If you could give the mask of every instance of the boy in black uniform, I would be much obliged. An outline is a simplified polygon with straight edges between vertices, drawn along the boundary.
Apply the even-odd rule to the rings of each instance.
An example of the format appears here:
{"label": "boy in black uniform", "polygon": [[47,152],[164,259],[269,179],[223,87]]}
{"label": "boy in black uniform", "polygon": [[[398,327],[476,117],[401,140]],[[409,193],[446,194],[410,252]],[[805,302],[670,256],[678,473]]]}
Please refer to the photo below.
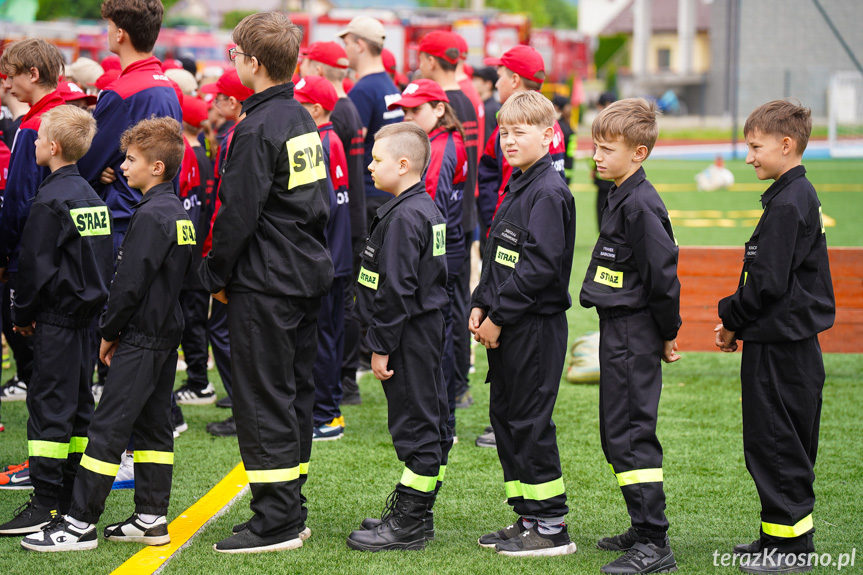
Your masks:
{"label": "boy in black uniform", "polygon": [[74,485],[71,508],[66,516],[47,525],[43,530],[22,540],[22,547],[36,551],[65,551],[93,549],[98,545],[95,525],[102,513],[128,439],[132,433],[135,443],[135,512],[126,521],[105,527],[105,539],[159,545],[170,543],[165,515],[168,509],[173,461],[173,426],[171,414],[171,398],[176,369],[178,347],[184,327],[179,295],[184,278],[192,266],[196,245],[194,228],[171,184],[183,161],[184,147],[180,124],[171,117],[143,120],[125,132],[119,141],[127,156],[121,167],[130,186],[140,190],[144,198],[136,207],[117,257],[117,270],[111,285],[107,307],[100,320],[101,337],[100,360],[111,367],[99,405],[90,424],[87,443]]}
{"label": "boy in black uniform", "polygon": [[429,140],[425,132],[414,123],[387,125],[376,133],[370,169],[376,188],[397,196],[377,209],[362,256],[356,311],[361,324],[367,328],[366,341],[373,352],[371,363],[375,377],[382,381],[388,405],[388,424],[397,456],[406,465],[381,521],[366,519],[361,530],[353,531],[346,542],[351,549],[371,551],[424,548],[426,539],[433,537],[432,506],[444,476],[452,438],[447,422],[449,415],[446,389],[441,364],[445,328],[442,310],[449,300],[446,291],[446,221],[426,191],[422,176],[431,155]]}
{"label": "boy in black uniform", "polygon": [[43,115],[35,144],[37,165],[50,167],[51,173],[39,187],[22,235],[17,294],[12,310],[16,331],[23,336],[35,335],[34,369],[27,397],[30,476],[35,491],[30,500],[12,521],[0,526],[1,535],[35,533],[60,513],[68,511],[74,479],[83,452],[94,403],[89,389],[90,341],[88,325],[104,306],[113,269],[113,250],[110,210],[79,174],[75,163],[88,149],[96,130],[96,122],[88,112],[71,106],[58,106]]}
{"label": "boy in black uniform", "polygon": [[718,312],[722,322],[716,329],[716,345],[728,353],[737,349],[736,339],[745,340],[741,369],[744,453],[747,467],[757,487],[762,507],[760,537],[751,544],[736,545],[734,553],[754,555],[740,570],[753,573],[775,573],[810,571],[809,554],[814,552],[812,514],[815,501],[813,486],[825,372],[817,334],[834,325],[835,304],[820,202],[801,162],[811,131],[811,110],[791,102],[777,99],[759,107],[748,118],[743,130],[749,150],[745,163],[753,165],[759,180],[776,180],[761,197],[764,211],[746,247],[738,291],[719,302]]}
{"label": "boy in black uniform", "polygon": [[232,376],[235,380],[233,403],[239,446],[252,491],[252,518],[234,528],[234,535],[215,544],[216,552],[247,553],[295,549],[311,534],[305,525],[307,512],[301,490],[307,476],[312,441],[315,386],[311,375],[317,349],[317,319],[321,299],[330,289],[334,273],[324,234],[330,210],[322,142],[312,117],[293,97],[292,74],[295,68],[302,32],[283,13],[265,12],[247,16],[234,29],[233,38],[237,45],[230,53],[241,81],[256,92],[243,102],[244,119],[235,127],[220,185],[221,207],[214,222],[212,248],[201,270],[202,281],[215,297],[228,305]]}
{"label": "boy in black uniform", "polygon": [[557,116],[551,103],[539,93],[531,91],[510,96],[498,114],[501,148],[514,171],[506,187],[507,193],[491,224],[480,281],[472,296],[469,330],[488,351],[490,394],[490,417],[503,470],[507,499],[520,517],[511,525],[478,539],[482,547],[494,547],[498,553],[517,556],[554,556],[574,553],[577,547],[570,539],[563,519],[568,511],[552,414],[557,396],[566,353],[567,327],[565,312],[571,305],[568,288],[574,248],[575,210],[573,196],[554,168],[549,152]]}
{"label": "boy in black uniform", "polygon": [[640,166],[652,149],[658,134],[655,104],[642,99],[626,99],[610,105],[599,114],[591,127],[596,148],[594,157],[599,175],[616,183],[609,193],[598,239],[581,289],[580,302],[583,307],[596,307],[600,320],[600,432],[603,451],[618,481],[631,518],[631,526],[625,533],[598,541],[599,549],[628,552],[600,570],[604,573],[651,573],[676,569],[675,559],[668,543],[662,468],[662,449],[655,432],[662,381],[661,361],[678,361],[676,338],[681,322],[679,313],[680,285],[677,275],[678,250],[666,208]]}

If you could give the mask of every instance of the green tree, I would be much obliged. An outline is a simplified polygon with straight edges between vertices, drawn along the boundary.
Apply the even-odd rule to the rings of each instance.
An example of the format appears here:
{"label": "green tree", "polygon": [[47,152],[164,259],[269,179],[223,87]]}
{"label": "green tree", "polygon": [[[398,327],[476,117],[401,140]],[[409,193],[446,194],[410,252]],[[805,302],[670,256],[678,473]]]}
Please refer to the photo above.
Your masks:
{"label": "green tree", "polygon": [[[571,29],[577,28],[578,11],[576,6],[572,4],[567,0],[486,0],[486,6],[508,13],[521,13],[529,15],[533,26],[538,27],[549,27]],[[470,9],[470,0],[419,0],[420,6],[437,8]]]}
{"label": "green tree", "polygon": [[236,27],[236,25],[246,17],[257,12],[257,10],[235,10],[224,13],[221,29],[230,30]]}
{"label": "green tree", "polygon": [[[37,20],[48,21],[66,18],[70,18],[94,20],[101,19],[101,12],[100,8],[103,0],[39,0],[39,7],[36,16]],[[163,4],[166,12],[179,0],[163,0]]]}

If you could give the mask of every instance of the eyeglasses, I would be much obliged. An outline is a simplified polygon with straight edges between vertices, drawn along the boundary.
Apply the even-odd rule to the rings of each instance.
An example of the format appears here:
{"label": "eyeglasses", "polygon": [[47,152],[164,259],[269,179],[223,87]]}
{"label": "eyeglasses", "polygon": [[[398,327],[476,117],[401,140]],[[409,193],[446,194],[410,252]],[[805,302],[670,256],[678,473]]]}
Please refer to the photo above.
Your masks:
{"label": "eyeglasses", "polygon": [[241,56],[239,55],[250,57],[254,57],[252,56],[244,53],[238,52],[236,47],[228,49],[229,56],[231,61],[235,61],[237,56]]}

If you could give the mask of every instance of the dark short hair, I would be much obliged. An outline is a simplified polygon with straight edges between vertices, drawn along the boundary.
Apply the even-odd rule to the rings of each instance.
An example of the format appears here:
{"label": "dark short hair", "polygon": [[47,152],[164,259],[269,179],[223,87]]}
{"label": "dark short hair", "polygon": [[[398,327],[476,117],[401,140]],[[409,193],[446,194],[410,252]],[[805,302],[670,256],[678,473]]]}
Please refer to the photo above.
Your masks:
{"label": "dark short hair", "polygon": [[134,49],[139,52],[148,53],[152,51],[160,31],[164,12],[164,8],[160,0],[105,0],[101,6],[101,14],[103,19],[110,20],[119,28],[126,32]]}
{"label": "dark short hair", "polygon": [[616,95],[612,92],[603,92],[598,99],[597,104],[601,106],[607,106],[617,100]]}
{"label": "dark short hair", "polygon": [[750,115],[744,125],[744,135],[747,136],[752,132],[757,130],[761,133],[777,136],[781,138],[788,137],[795,141],[797,153],[802,154],[806,149],[811,132],[812,126],[811,109],[802,106],[798,100],[774,100],[758,107]]}
{"label": "dark short hair", "polygon": [[65,67],[63,56],[57,47],[40,38],[31,38],[15,42],[7,46],[0,57],[0,71],[9,76],[13,76],[28,72],[32,68],[36,68],[39,73],[39,85],[53,89],[58,86],[59,78]]}
{"label": "dark short hair", "polygon": [[478,77],[492,84],[492,88],[494,89],[494,86],[497,81],[498,77],[497,68],[489,66],[484,68],[475,69],[473,73],[474,77]]}
{"label": "dark short hair", "polygon": [[125,131],[122,135],[120,141],[121,148],[124,152],[133,146],[138,149],[148,162],[161,161],[165,166],[164,181],[171,181],[177,174],[181,166],[185,151],[185,144],[181,124],[171,117],[154,117],[142,120]]}
{"label": "dark short hair", "polygon": [[416,124],[411,122],[402,122],[385,125],[374,136],[375,142],[386,139],[390,140],[385,147],[390,154],[395,157],[406,157],[411,163],[411,171],[421,175],[428,166],[431,153],[429,138],[425,131]]}
{"label": "dark short hair", "polygon": [[250,55],[243,58],[255,57],[265,69],[270,79],[277,83],[284,83],[290,81],[295,71],[303,33],[301,29],[292,23],[288,17],[279,12],[262,12],[246,16],[235,28],[232,35],[234,42]]}

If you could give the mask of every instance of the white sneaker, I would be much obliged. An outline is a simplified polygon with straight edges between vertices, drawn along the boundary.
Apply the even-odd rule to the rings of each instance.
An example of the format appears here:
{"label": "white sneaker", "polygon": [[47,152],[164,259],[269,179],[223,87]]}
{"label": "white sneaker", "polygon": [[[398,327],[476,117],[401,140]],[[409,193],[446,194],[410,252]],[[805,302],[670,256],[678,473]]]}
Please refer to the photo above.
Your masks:
{"label": "white sneaker", "polygon": [[134,474],[134,454],[130,453],[125,453],[122,457],[119,469],[112,486],[112,490],[125,489],[131,489],[135,487]]}
{"label": "white sneaker", "polygon": [[600,376],[599,351],[599,332],[591,332],[577,339],[573,344],[570,353],[570,365],[567,371],[566,376],[567,381],[574,383],[598,383]]}
{"label": "white sneaker", "polygon": [[27,383],[22,381],[16,376],[14,376],[5,383],[0,389],[0,399],[4,402],[21,401],[26,400],[27,394]]}
{"label": "white sneaker", "polygon": [[208,382],[208,384],[204,389],[197,391],[190,388],[188,383],[174,392],[177,404],[184,405],[207,405],[217,402],[217,397],[212,382]]}
{"label": "white sneaker", "polygon": [[86,529],[80,529],[71,524],[65,517],[59,517],[38,532],[27,536],[21,542],[22,548],[40,552],[58,552],[95,549],[98,544],[95,526],[91,525]]}
{"label": "white sneaker", "polygon": [[166,518],[162,516],[158,518],[151,524],[146,523],[141,519],[137,513],[135,513],[125,521],[120,523],[110,525],[105,528],[103,536],[106,540],[142,543],[148,545],[164,545],[170,543]]}
{"label": "white sneaker", "polygon": [[93,396],[95,403],[99,403],[101,399],[102,393],[103,395],[104,385],[102,384],[97,384],[99,383],[91,385],[91,393]]}

